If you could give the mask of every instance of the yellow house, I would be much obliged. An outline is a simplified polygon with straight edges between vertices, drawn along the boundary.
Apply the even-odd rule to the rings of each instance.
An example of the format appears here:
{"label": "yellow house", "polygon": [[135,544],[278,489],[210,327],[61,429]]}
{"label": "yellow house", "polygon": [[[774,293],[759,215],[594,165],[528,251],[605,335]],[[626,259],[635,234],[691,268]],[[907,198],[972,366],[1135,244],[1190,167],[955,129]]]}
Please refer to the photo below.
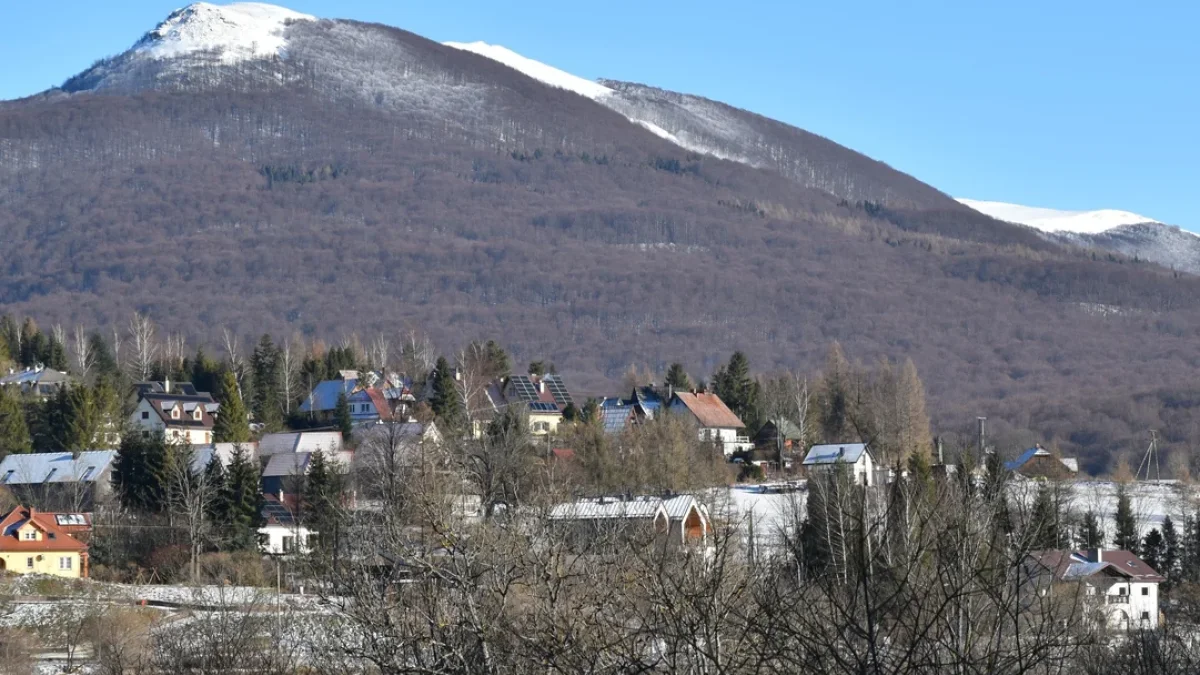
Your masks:
{"label": "yellow house", "polygon": [[88,545],[73,537],[72,533],[89,530],[86,517],[81,514],[61,514],[38,512],[30,507],[17,506],[0,521],[0,570],[23,574],[41,574],[75,578],[88,577]]}

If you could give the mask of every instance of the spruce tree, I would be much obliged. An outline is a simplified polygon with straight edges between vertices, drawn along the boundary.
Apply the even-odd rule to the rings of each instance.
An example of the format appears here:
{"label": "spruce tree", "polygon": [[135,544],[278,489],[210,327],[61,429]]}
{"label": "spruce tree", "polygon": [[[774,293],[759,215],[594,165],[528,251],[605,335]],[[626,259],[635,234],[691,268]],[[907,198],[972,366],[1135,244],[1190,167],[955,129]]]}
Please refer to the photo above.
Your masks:
{"label": "spruce tree", "polygon": [[171,449],[162,434],[129,433],[124,436],[119,448],[112,474],[113,484],[124,507],[143,512],[160,512],[164,509]]}
{"label": "spruce tree", "polygon": [[1119,484],[1117,491],[1117,504],[1115,516],[1116,534],[1113,544],[1118,550],[1127,550],[1137,554],[1139,547],[1139,540],[1136,521],[1133,514],[1131,503],[1127,488],[1124,484]]}
{"label": "spruce tree", "polygon": [[435,374],[432,384],[430,400],[430,406],[437,419],[446,429],[460,429],[465,420],[463,401],[457,389],[453,371],[445,357],[438,357],[435,368]]}
{"label": "spruce tree", "polygon": [[257,545],[257,532],[261,518],[261,493],[259,472],[252,460],[239,444],[235,449],[228,468],[222,502],[230,547],[236,550],[253,550]]}
{"label": "spruce tree", "polygon": [[853,426],[853,392],[855,376],[839,344],[834,342],[827,353],[826,362],[818,392],[818,417],[824,442],[846,442],[859,440]]}
{"label": "spruce tree", "polygon": [[322,549],[327,549],[335,544],[337,530],[340,523],[339,518],[342,488],[342,477],[327,460],[324,452],[319,450],[314,452],[310,460],[302,497],[302,508],[304,523],[311,529],[315,530]]}
{"label": "spruce tree", "polygon": [[1145,537],[1142,542],[1140,556],[1150,567],[1164,575],[1163,563],[1165,554],[1165,544],[1163,536],[1159,530],[1156,528],[1150,531]]}
{"label": "spruce tree", "polygon": [[692,389],[692,384],[689,376],[681,363],[675,362],[670,365],[664,379],[664,386],[670,388],[674,391],[687,391]]}
{"label": "spruce tree", "polygon": [[228,510],[225,500],[228,493],[227,477],[224,466],[218,454],[214,451],[204,470],[204,480],[212,496],[207,511],[207,517],[214,523],[228,523]]}
{"label": "spruce tree", "polygon": [[1080,530],[1079,538],[1080,544],[1083,548],[1090,549],[1103,549],[1104,545],[1105,534],[1100,525],[1097,514],[1093,510],[1088,510],[1084,515]]}
{"label": "spruce tree", "polygon": [[223,368],[221,363],[207,355],[202,348],[199,348],[191,363],[190,380],[197,391],[202,392],[216,393],[220,389],[223,377],[222,373]]}
{"label": "spruce tree", "polygon": [[1047,550],[1059,548],[1058,515],[1051,490],[1048,485],[1044,483],[1038,489],[1024,539],[1028,546],[1036,550]]}
{"label": "spruce tree", "polygon": [[252,408],[255,419],[263,425],[267,431],[278,431],[282,426],[282,408],[280,404],[279,387],[280,379],[279,350],[273,342],[269,334],[263,334],[251,357],[251,368],[254,386]]}
{"label": "spruce tree", "polygon": [[231,371],[226,371],[222,376],[220,389],[216,397],[220,405],[214,425],[213,434],[214,442],[244,443],[249,442],[251,437],[248,420],[248,415],[237,386],[236,378]]}
{"label": "spruce tree", "polygon": [[0,387],[0,459],[10,454],[24,454],[32,451],[32,440],[27,422],[24,408],[17,393],[8,387]]}
{"label": "spruce tree", "polygon": [[1200,512],[1185,518],[1185,523],[1180,555],[1180,579],[1193,583],[1200,581]]}
{"label": "spruce tree", "polygon": [[1168,514],[1164,519],[1162,527],[1163,547],[1162,567],[1158,570],[1167,580],[1167,588],[1172,587],[1178,578],[1178,565],[1181,553],[1179,535],[1171,518]]}
{"label": "spruce tree", "polygon": [[97,377],[111,380],[120,378],[122,374],[112,350],[105,339],[101,334],[93,332],[88,339],[89,347],[94,357],[93,370]]}
{"label": "spruce tree", "polygon": [[344,391],[339,393],[335,406],[334,413],[334,421],[335,425],[341,433],[344,441],[349,441],[353,430],[353,419],[348,399]]}

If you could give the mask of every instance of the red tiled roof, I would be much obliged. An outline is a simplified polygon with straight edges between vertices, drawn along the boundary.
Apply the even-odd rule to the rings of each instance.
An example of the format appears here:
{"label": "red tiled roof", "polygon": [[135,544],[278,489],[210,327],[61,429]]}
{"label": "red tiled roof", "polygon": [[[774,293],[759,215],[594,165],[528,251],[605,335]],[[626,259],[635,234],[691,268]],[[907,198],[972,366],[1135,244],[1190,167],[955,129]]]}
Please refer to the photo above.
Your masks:
{"label": "red tiled roof", "polygon": [[386,421],[392,419],[392,411],[390,406],[383,391],[379,389],[372,388],[368,388],[364,390],[368,395],[381,419]]}
{"label": "red tiled roof", "polygon": [[702,427],[711,428],[742,428],[746,425],[736,416],[716,394],[708,393],[690,393],[684,392],[675,394],[676,398],[687,407],[690,412],[695,416]]}
{"label": "red tiled roof", "polygon": [[[67,529],[58,525],[53,513],[38,512],[31,508],[18,506],[8,513],[0,523],[0,551],[9,552],[70,551],[86,551],[88,546],[71,536]],[[17,530],[29,521],[46,535],[39,541],[24,541],[19,539]]]}
{"label": "red tiled roof", "polygon": [[1134,581],[1150,583],[1160,583],[1166,580],[1147,563],[1130,551],[1124,550],[1103,550],[1098,552],[1093,549],[1076,551],[1074,554],[1091,562],[1099,562],[1110,563],[1132,576]]}

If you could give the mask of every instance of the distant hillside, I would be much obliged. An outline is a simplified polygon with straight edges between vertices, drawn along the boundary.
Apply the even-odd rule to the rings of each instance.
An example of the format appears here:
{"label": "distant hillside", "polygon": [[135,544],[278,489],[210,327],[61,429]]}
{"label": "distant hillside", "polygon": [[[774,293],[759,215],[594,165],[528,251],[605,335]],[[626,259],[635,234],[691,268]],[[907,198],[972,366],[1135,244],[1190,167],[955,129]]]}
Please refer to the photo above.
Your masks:
{"label": "distant hillside", "polygon": [[[1178,448],[1197,440],[1191,406],[1200,313],[1200,281],[1116,255],[1098,258],[967,209],[926,184],[818,136],[722,104],[636,85],[603,82],[620,97],[607,103],[540,81],[489,58],[376,24],[256,15],[218,22],[233,33],[197,42],[188,21],[216,21],[208,8],[178,13],[124,54],[104,60],[44,95],[0,104],[0,311],[31,313],[43,323],[119,324],[136,308],[199,342],[216,340],[222,326],[245,334],[301,332],[333,339],[420,327],[447,349],[476,337],[497,337],[521,360],[550,359],[584,391],[612,391],[631,362],[659,369],[678,359],[703,378],[736,347],[748,352],[756,368],[817,367],[831,340],[864,361],[910,356],[917,362],[943,429],[986,413],[1018,430],[1041,430],[1097,471],[1153,424]],[[268,53],[241,31],[271,37]],[[1132,390],[1161,403],[1133,406]]]}

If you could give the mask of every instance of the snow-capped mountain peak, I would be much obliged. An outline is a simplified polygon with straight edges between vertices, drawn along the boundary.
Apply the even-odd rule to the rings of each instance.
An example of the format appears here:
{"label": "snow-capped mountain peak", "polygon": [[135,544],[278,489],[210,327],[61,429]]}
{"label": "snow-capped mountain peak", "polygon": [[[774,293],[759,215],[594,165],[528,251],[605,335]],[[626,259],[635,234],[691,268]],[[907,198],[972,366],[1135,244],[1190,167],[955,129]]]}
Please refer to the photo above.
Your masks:
{"label": "snow-capped mountain peak", "polygon": [[280,55],[287,44],[283,34],[286,24],[291,21],[315,21],[316,17],[269,4],[250,2],[219,5],[199,2],[175,11],[162,23],[143,37],[134,47],[135,52],[154,58],[168,58],[206,51],[218,52],[223,63],[229,64],[249,59]]}
{"label": "snow-capped mountain peak", "polygon": [[601,84],[566,72],[546,64],[523,56],[503,46],[490,44],[480,41],[470,43],[452,42],[443,42],[445,46],[474,53],[501,63],[545,84],[574,92],[591,99],[596,100],[612,95],[613,91]]}
{"label": "snow-capped mountain peak", "polygon": [[1066,232],[1084,234],[1097,234],[1126,225],[1160,222],[1151,218],[1130,212],[1110,209],[1083,211],[1069,211],[1025,206],[1001,202],[976,200],[960,198],[959,202],[975,210],[999,220],[1026,225],[1047,232]]}

